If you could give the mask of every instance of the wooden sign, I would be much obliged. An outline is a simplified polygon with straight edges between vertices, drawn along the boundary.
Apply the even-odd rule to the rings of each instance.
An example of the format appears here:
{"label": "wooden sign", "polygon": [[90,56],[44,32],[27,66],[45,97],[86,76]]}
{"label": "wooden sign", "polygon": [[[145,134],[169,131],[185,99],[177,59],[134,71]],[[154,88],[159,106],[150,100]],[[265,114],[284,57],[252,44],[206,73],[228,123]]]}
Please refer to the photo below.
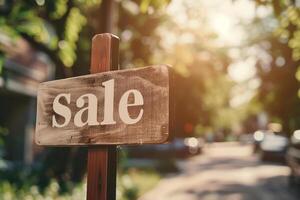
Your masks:
{"label": "wooden sign", "polygon": [[38,145],[56,145],[60,146],[77,145],[112,144],[132,144],[155,143],[162,143],[167,140],[169,132],[169,67],[165,65],[160,65],[142,68],[107,72],[53,81],[43,83],[39,86],[38,93],[38,100],[36,130],[35,140]]}

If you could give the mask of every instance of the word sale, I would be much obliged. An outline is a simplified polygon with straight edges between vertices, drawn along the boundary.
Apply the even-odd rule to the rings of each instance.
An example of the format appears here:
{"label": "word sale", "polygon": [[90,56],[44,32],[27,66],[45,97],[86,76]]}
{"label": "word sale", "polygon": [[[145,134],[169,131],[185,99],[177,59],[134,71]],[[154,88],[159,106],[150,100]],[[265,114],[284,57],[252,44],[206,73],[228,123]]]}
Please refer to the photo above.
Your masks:
{"label": "word sale", "polygon": [[[78,127],[82,127],[86,125],[94,126],[97,125],[111,125],[116,124],[113,114],[114,114],[114,79],[111,79],[102,83],[102,86],[104,86],[104,112],[103,121],[99,123],[97,119],[98,100],[96,95],[89,93],[81,95],[76,101],[76,106],[81,109],[75,113],[74,118],[74,125]],[[121,97],[119,103],[118,109],[120,118],[125,124],[134,124],[141,120],[144,111],[141,107],[138,114],[136,118],[131,118],[128,111],[128,107],[141,106],[145,103],[142,95],[139,91],[135,89],[131,89],[126,91]],[[53,104],[53,111],[57,114],[52,116],[52,127],[64,127],[68,125],[71,120],[72,116],[72,111],[67,105],[63,105],[59,100],[64,98],[69,105],[71,101],[71,93],[62,93],[57,95],[54,99]],[[64,118],[64,123],[59,123],[56,115],[59,115]],[[87,119],[83,121],[82,117],[84,112],[87,112]],[[128,99],[131,94],[133,98],[133,102],[128,103]],[[85,98],[87,100],[87,104],[85,107]]]}

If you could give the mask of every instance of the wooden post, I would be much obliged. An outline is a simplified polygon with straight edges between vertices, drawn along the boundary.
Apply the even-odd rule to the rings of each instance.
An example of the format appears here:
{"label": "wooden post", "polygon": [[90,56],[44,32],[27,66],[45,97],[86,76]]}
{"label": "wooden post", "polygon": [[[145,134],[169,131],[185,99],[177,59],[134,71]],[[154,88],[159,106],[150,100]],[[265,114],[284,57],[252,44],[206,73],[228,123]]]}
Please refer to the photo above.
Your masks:
{"label": "wooden post", "polygon": [[[87,183],[87,200],[116,200],[116,176],[117,154],[115,145],[111,145],[109,146],[89,146],[88,153],[88,163],[87,170],[88,168]],[[107,33],[103,34],[99,34],[95,35],[92,41],[91,60],[91,64],[90,73],[98,73],[113,70],[117,70],[119,65],[118,60],[119,43],[119,39],[117,36]]]}

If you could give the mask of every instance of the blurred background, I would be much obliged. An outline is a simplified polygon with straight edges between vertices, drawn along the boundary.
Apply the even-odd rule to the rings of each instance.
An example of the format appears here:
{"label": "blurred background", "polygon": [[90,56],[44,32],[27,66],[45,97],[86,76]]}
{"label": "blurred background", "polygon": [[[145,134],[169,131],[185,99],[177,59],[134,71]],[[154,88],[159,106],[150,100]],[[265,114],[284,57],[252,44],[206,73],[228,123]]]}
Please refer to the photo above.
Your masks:
{"label": "blurred background", "polygon": [[172,132],[169,144],[118,147],[117,200],[149,200],[170,199],[175,200],[214,199],[300,199],[300,18],[300,0],[112,0],[0,0],[0,199],[86,199],[86,176],[87,148],[45,148],[37,146],[33,143],[36,107],[36,93],[38,84],[44,81],[89,74],[91,39],[97,33],[110,32],[120,36],[120,63],[121,69],[145,66],[155,64],[170,64],[175,70],[176,131]]}

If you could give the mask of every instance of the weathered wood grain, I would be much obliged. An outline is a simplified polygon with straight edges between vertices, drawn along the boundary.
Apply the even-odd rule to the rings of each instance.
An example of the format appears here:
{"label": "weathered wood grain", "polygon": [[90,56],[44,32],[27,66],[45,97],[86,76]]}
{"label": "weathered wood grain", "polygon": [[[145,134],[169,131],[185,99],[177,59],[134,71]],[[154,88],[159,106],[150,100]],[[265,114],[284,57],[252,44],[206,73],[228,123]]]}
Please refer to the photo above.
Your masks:
{"label": "weathered wood grain", "polygon": [[[112,144],[132,144],[155,143],[163,143],[168,138],[169,130],[169,67],[164,65],[158,65],[143,68],[115,71],[106,72],[99,74],[95,74],[42,83],[39,87],[38,92],[38,103],[36,133],[36,143],[40,145],[56,145],[60,146],[75,145]],[[114,98],[114,115],[115,125],[108,125],[86,126],[79,128],[74,125],[73,121],[74,113],[81,109],[76,107],[75,101],[82,95],[87,93],[91,93],[96,95],[98,99],[98,120],[100,123],[103,119],[104,103],[104,87],[100,84],[111,79],[115,79]],[[135,124],[129,125],[123,123],[119,116],[118,109],[119,100],[124,92],[131,89],[135,89],[141,92],[145,101],[142,107],[144,111],[142,119]],[[53,110],[53,100],[60,93],[71,93],[71,102],[69,105],[72,111],[72,118],[70,122],[66,127],[60,128],[52,127],[52,117],[55,113]],[[139,112],[140,108],[136,107],[131,107],[128,112],[133,116]]]}

